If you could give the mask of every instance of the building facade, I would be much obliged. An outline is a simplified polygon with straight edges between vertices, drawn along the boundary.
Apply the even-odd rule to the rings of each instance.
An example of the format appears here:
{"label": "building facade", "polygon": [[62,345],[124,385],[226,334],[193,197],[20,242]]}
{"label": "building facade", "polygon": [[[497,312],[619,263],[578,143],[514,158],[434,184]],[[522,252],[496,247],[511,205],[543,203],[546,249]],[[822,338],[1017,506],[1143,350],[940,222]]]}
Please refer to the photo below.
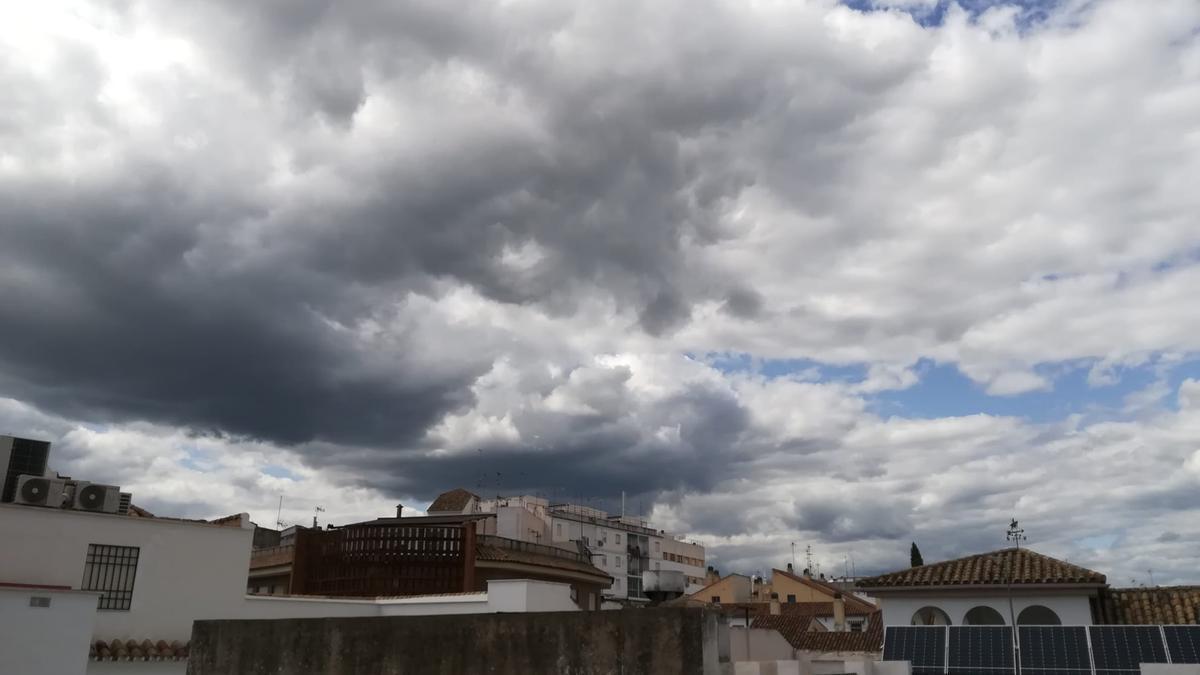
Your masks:
{"label": "building facade", "polygon": [[1074,625],[1091,625],[1099,615],[1101,595],[1107,584],[1103,574],[1025,549],[1010,548],[912,568],[859,580],[858,586],[879,599],[885,625]]}
{"label": "building facade", "polygon": [[703,546],[655,529],[642,519],[632,516],[612,515],[602,510],[574,504],[550,504],[546,499],[529,495],[483,499],[466,490],[458,488],[439,495],[426,511],[432,516],[479,513],[496,514],[495,534],[512,539],[561,547],[572,550],[581,543],[589,552],[594,566],[612,578],[612,585],[603,592],[604,599],[635,603],[649,602],[644,590],[644,573],[661,571],[684,573],[689,592],[704,587],[705,555]]}

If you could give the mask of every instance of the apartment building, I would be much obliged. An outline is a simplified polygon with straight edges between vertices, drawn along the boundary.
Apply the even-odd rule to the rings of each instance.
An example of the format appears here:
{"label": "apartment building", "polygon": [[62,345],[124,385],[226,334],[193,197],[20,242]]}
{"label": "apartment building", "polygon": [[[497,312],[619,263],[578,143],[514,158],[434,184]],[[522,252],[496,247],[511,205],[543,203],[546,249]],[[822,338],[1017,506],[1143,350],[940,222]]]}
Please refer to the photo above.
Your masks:
{"label": "apartment building", "polygon": [[573,550],[581,543],[590,553],[593,565],[613,578],[612,586],[604,591],[605,599],[629,602],[645,602],[643,574],[654,571],[679,571],[686,576],[688,593],[703,587],[705,572],[704,547],[654,528],[644,520],[635,516],[614,515],[602,510],[575,504],[551,504],[544,498],[527,495],[484,499],[460,487],[439,495],[427,510],[430,516],[481,513],[496,513],[496,535]]}

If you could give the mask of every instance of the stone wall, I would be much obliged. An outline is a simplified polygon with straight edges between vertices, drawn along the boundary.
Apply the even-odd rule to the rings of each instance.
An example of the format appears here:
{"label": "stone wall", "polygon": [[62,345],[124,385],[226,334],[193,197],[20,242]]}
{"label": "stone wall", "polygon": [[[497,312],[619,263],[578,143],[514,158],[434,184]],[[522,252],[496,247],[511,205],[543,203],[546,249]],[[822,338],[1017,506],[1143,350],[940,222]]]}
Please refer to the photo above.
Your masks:
{"label": "stone wall", "polygon": [[484,673],[500,675],[717,675],[717,616],[698,609],[666,608],[595,612],[505,614],[493,615],[303,619],[254,621],[242,620],[197,621],[193,628],[188,675],[262,675],[277,673],[415,675],[451,675]]}

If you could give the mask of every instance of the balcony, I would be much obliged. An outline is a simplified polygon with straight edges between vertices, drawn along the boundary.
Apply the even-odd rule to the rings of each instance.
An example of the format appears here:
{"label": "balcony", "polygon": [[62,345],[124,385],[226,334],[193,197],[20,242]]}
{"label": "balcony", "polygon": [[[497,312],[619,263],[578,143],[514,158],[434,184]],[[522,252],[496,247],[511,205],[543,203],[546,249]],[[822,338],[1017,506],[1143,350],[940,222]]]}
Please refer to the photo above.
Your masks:
{"label": "balcony", "polygon": [[555,557],[591,565],[591,560],[580,552],[547,545],[533,543],[492,535],[478,535],[477,544],[481,546],[490,546],[510,550]]}
{"label": "balcony", "polygon": [[250,560],[250,569],[254,569],[289,564],[293,562],[295,551],[294,544],[284,545],[254,549],[252,550]]}

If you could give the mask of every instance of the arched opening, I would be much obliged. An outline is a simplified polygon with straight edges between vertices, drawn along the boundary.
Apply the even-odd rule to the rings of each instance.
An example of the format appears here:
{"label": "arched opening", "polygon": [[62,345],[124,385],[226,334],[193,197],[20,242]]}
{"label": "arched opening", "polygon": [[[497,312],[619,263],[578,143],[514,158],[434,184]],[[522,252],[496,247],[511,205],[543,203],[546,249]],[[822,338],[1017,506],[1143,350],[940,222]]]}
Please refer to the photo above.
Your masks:
{"label": "arched opening", "polygon": [[986,606],[976,606],[967,612],[964,618],[964,625],[982,626],[991,625],[1005,625],[1005,621],[1002,615],[996,609]]}
{"label": "arched opening", "polygon": [[1031,605],[1022,610],[1017,617],[1017,621],[1018,625],[1043,625],[1052,626],[1061,625],[1061,620],[1054,611],[1044,606],[1038,605]]}
{"label": "arched opening", "polygon": [[951,625],[951,621],[946,613],[937,607],[927,606],[916,611],[913,615],[911,621],[911,625],[918,626],[947,626]]}

